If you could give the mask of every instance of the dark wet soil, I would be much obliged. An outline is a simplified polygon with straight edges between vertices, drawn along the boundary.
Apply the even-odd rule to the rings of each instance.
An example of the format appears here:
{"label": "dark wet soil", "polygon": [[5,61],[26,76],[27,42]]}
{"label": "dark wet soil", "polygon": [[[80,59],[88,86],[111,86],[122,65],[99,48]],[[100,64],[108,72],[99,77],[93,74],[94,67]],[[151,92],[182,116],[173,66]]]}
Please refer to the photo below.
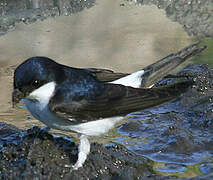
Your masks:
{"label": "dark wet soil", "polygon": [[[170,160],[184,162],[191,154],[204,152],[209,154],[211,160],[213,149],[213,138],[212,140],[213,129],[213,70],[206,65],[189,65],[176,75],[186,76],[194,79],[195,84],[177,100],[173,102],[164,104],[160,106],[139,112],[141,118],[137,120],[137,113],[132,114],[132,119],[119,128],[119,132],[126,134],[133,138],[141,137],[146,135],[153,139],[146,150],[146,144],[143,144],[144,147],[137,146],[137,150],[129,148],[127,149],[119,144],[103,145],[96,143],[92,143],[91,152],[83,167],[76,171],[66,166],[74,164],[77,159],[77,145],[66,138],[54,136],[43,130],[37,127],[32,128],[24,131],[4,123],[0,123],[0,179],[96,179],[172,179],[176,176],[170,176],[164,177],[157,174],[153,169],[153,161],[141,156],[143,154],[152,154],[159,151],[158,156],[152,157],[158,159],[174,158]],[[211,178],[213,170],[211,167],[212,160],[205,172],[200,172],[200,178]],[[174,81],[184,80],[180,78],[167,78],[157,83],[157,86],[164,84],[174,83]],[[177,157],[170,154],[182,154],[181,159],[174,159]],[[193,162],[192,156],[190,161]],[[136,142],[141,144],[141,141]]]}
{"label": "dark wet soil", "polygon": [[[177,100],[157,107],[148,109],[137,113],[133,113],[130,117],[132,120],[123,125],[118,131],[124,136],[135,139],[134,145],[129,146],[129,149],[136,153],[150,158],[155,161],[168,163],[169,164],[179,164],[179,168],[194,164],[200,164],[198,169],[200,175],[213,172],[213,119],[213,69],[211,69],[206,65],[189,65],[176,74],[179,76],[187,76],[194,79],[194,85]],[[156,86],[173,83],[185,78],[166,78],[156,84],[158,85]],[[146,137],[147,142],[141,141],[141,137]]]}
{"label": "dark wet soil", "polygon": [[120,145],[105,146],[95,143],[92,144],[90,153],[84,167],[76,171],[66,165],[71,166],[77,159],[77,146],[72,142],[61,137],[55,137],[37,127],[24,131],[19,130],[14,127],[1,123],[0,138],[1,145],[0,160],[0,179],[80,179],[131,179],[147,177],[155,177],[147,159],[137,156]]}

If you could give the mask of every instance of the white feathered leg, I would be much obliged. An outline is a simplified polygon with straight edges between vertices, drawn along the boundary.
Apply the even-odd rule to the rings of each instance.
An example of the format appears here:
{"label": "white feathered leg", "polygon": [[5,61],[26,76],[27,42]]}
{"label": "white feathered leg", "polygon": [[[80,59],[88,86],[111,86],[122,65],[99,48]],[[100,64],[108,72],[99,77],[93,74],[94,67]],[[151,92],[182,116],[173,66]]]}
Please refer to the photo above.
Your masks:
{"label": "white feathered leg", "polygon": [[78,159],[76,163],[76,164],[72,167],[76,170],[81,167],[82,167],[86,159],[88,154],[89,154],[90,150],[90,144],[87,136],[85,135],[81,135],[80,138],[80,143],[78,149],[79,150],[78,155]]}

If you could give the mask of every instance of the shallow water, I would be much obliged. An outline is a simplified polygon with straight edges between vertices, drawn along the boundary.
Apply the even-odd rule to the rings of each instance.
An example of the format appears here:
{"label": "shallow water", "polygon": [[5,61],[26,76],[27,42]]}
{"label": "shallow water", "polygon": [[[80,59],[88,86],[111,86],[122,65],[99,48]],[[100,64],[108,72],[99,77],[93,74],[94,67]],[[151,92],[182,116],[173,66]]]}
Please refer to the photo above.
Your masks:
{"label": "shallow water", "polygon": [[[38,121],[32,118],[24,108],[14,109],[11,106],[11,100],[13,69],[24,60],[32,56],[47,56],[59,62],[70,66],[81,67],[94,67],[107,68],[122,72],[132,72],[140,69],[188,45],[197,40],[197,38],[188,35],[184,30],[183,26],[167,18],[164,10],[159,10],[155,5],[145,6],[141,6],[128,2],[109,0],[100,0],[92,7],[71,15],[46,19],[29,25],[22,23],[16,24],[16,29],[0,37],[0,82],[1,86],[0,93],[0,120],[22,129],[26,129],[35,125],[41,125]],[[190,155],[185,155],[174,152],[169,152],[161,155],[160,151],[156,152],[158,144],[152,144],[152,137],[157,135],[155,129],[149,129],[150,126],[154,126],[150,120],[155,113],[160,114],[171,112],[171,107],[167,109],[157,109],[156,112],[150,111],[132,116],[128,116],[130,121],[143,121],[144,129],[138,130],[133,129],[131,133],[120,130],[122,129],[115,130],[110,135],[106,136],[104,141],[108,141],[112,140],[123,144],[131,150],[153,161],[153,167],[157,173],[165,175],[176,175],[180,177],[194,177],[202,174],[209,169],[212,161],[205,164],[200,164],[201,160],[206,159],[210,156],[207,152],[201,152]],[[192,60],[196,63],[208,63],[213,65],[212,55],[213,39],[211,38],[201,39],[203,44],[207,44],[210,48]]]}

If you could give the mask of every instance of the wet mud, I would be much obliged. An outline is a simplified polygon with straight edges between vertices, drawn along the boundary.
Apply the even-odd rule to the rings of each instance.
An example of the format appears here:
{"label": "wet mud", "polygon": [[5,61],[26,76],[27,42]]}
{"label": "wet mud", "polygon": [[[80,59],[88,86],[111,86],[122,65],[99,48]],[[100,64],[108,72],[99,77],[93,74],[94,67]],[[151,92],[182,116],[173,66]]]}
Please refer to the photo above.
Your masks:
{"label": "wet mud", "polygon": [[0,178],[3,179],[80,179],[130,179],[146,177],[153,177],[155,176],[149,166],[149,161],[146,159],[135,155],[120,145],[112,145],[105,146],[95,143],[92,144],[90,153],[84,167],[74,171],[71,166],[77,161],[77,146],[69,140],[62,137],[56,137],[37,127],[32,128],[25,131],[18,130],[14,127],[1,123],[0,137],[0,145],[1,149],[0,154],[1,163],[0,170]]}
{"label": "wet mud", "polygon": [[[172,174],[182,178],[189,177],[189,172],[187,176],[187,170],[190,170],[189,166],[194,169],[190,177],[199,176],[213,172],[213,138],[212,140],[213,129],[213,70],[206,65],[202,65],[189,65],[176,74],[179,76],[185,76],[194,80],[194,85],[177,100],[160,106],[129,115],[132,120],[123,125],[119,130],[120,133],[127,138],[134,138],[134,143],[126,146],[131,150],[136,153],[147,157],[158,162],[163,162],[163,167],[157,167],[156,172],[160,173],[167,172],[167,175]],[[156,86],[169,84],[178,81],[186,79],[184,78],[166,78],[156,84]],[[197,168],[197,174],[194,171]],[[182,170],[182,174],[177,174],[181,172]]]}

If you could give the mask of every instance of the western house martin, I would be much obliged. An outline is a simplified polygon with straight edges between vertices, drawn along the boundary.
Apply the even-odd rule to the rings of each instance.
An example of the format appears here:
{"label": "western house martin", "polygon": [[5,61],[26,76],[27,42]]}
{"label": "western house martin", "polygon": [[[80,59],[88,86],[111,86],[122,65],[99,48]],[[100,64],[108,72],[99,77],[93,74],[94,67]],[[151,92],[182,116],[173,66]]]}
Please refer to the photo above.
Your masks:
{"label": "western house martin", "polygon": [[47,127],[64,131],[71,131],[77,133],[80,138],[78,157],[77,161],[73,167],[76,169],[82,167],[90,151],[90,144],[88,138],[92,136],[97,136],[106,133],[122,120],[125,115],[129,113],[139,111],[143,109],[158,105],[176,98],[188,88],[192,83],[192,81],[187,81],[176,83],[171,85],[156,87],[152,87],[157,81],[164,77],[172,70],[182,63],[188,58],[202,51],[205,47],[198,47],[198,42],[185,48],[174,54],[172,54],[143,69],[131,74],[123,73],[116,73],[110,70],[103,69],[87,68],[86,69],[69,67],[58,63],[46,57],[31,57],[18,66],[14,73],[14,88],[12,96],[13,105],[17,104],[22,98],[27,108],[34,117],[44,123]]}

